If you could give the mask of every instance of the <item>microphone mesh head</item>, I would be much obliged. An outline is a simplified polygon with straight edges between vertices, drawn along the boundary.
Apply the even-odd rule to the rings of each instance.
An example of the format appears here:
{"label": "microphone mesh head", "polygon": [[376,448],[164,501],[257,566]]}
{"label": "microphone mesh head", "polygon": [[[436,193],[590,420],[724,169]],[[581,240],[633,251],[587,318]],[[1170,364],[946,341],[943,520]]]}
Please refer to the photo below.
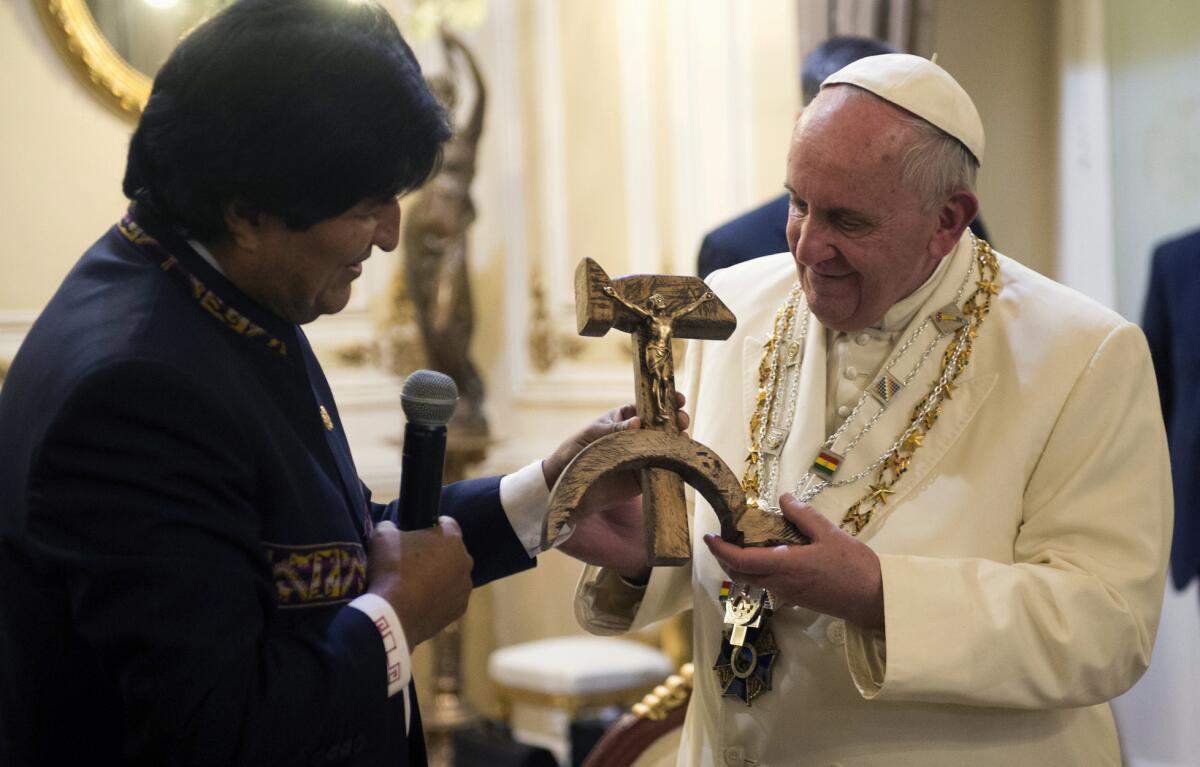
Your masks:
{"label": "microphone mesh head", "polygon": [[404,383],[401,395],[401,405],[408,421],[427,426],[443,426],[448,423],[455,410],[458,396],[457,386],[451,377],[439,372],[428,370],[418,370],[411,374]]}

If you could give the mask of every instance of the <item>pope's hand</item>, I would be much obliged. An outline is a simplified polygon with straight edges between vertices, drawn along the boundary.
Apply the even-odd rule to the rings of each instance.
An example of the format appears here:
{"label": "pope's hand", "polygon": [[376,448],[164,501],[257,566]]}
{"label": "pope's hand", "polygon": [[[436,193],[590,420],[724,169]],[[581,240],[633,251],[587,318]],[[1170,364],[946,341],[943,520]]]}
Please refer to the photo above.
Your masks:
{"label": "pope's hand", "polygon": [[870,547],[843,531],[809,505],[800,503],[790,493],[780,498],[784,517],[812,541],[806,545],[782,545],[770,547],[739,547],[711,534],[705,536],[705,542],[724,570],[735,581],[765,588],[771,591],[779,604],[793,604],[847,620],[865,628],[882,628],[884,624],[884,603],[880,561]]}
{"label": "pope's hand", "polygon": [[[629,471],[612,474],[589,489],[571,518],[576,528],[570,538],[558,547],[560,551],[587,563],[611,569],[630,580],[645,581],[649,575],[646,559],[645,538],[638,472]],[[563,443],[542,465],[547,487],[552,488],[565,467],[583,448],[601,437],[620,431],[641,428],[633,403],[608,412]],[[681,432],[688,427],[689,417],[683,410],[677,409],[677,423]],[[684,395],[676,393],[677,408],[682,408],[685,402]]]}

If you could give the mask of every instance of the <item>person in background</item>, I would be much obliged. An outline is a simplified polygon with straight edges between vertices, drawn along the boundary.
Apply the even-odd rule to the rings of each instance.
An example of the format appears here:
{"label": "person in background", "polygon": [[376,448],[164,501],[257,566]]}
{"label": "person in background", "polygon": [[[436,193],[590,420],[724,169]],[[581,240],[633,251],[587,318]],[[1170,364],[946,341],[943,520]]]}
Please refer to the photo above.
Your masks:
{"label": "person in background", "polygon": [[1170,447],[1174,491],[1175,531],[1171,554],[1171,574],[1174,587],[1183,591],[1200,571],[1200,395],[1195,384],[1200,368],[1200,230],[1160,244],[1154,251],[1142,325],[1147,338],[1157,377],[1158,389]]}

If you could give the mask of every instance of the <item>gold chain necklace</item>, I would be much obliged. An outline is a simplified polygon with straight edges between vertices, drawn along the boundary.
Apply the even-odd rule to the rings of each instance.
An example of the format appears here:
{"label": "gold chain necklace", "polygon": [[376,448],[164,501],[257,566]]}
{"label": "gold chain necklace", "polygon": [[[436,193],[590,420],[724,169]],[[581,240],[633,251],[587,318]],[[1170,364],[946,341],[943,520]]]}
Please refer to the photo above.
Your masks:
{"label": "gold chain necklace", "polygon": [[[914,408],[909,423],[893,443],[871,466],[878,467],[866,493],[845,511],[839,527],[856,537],[895,490],[891,489],[907,471],[912,458],[939,417],[945,401],[952,399],[953,385],[969,363],[974,341],[990,308],[992,297],[999,293],[999,262],[987,241],[973,237],[973,255],[981,275],[960,307],[950,305],[934,312],[930,318],[935,325],[951,334],[951,341],[941,356],[941,370],[925,397]],[[749,705],[754,698],[771,688],[771,672],[780,652],[768,625],[776,600],[764,589],[735,584],[724,586],[726,612],[720,651],[714,667],[724,697],[736,697]],[[774,318],[772,335],[766,340],[760,365],[757,398],[749,423],[751,447],[741,483],[749,505],[759,506],[763,473],[764,436],[781,403],[788,367],[782,361],[798,356],[798,340],[791,337],[798,315],[800,291],[798,282]],[[841,458],[828,450],[820,450],[809,474],[819,473],[827,477],[800,498],[806,502],[830,484]],[[873,386],[881,389],[877,398],[885,409],[900,385],[887,373]],[[807,321],[807,311],[800,320]]]}
{"label": "gold chain necklace", "polygon": [[975,255],[982,273],[975,289],[964,302],[960,309],[965,322],[958,328],[942,357],[940,374],[928,393],[914,408],[909,425],[886,453],[867,492],[847,509],[841,522],[842,529],[856,536],[873,517],[879,506],[885,505],[893,487],[907,471],[913,455],[922,445],[926,435],[936,422],[946,401],[952,399],[953,386],[969,363],[975,339],[990,309],[992,298],[999,293],[999,263],[989,244],[981,239],[976,239]]}
{"label": "gold chain necklace", "polygon": [[[841,523],[842,529],[855,535],[867,524],[878,507],[886,503],[894,485],[906,471],[913,455],[922,445],[926,434],[938,419],[944,402],[952,398],[954,384],[969,363],[974,341],[990,308],[991,298],[999,292],[999,263],[989,244],[981,239],[974,239],[974,254],[980,273],[975,287],[957,309],[947,307],[934,312],[934,324],[946,322],[957,326],[941,359],[941,370],[925,397],[915,407],[909,423],[889,448],[871,465],[877,465],[874,478],[867,492],[846,510]],[[771,422],[782,398],[784,369],[773,362],[782,339],[790,337],[798,312],[798,283],[787,301],[776,314],[772,334],[764,344],[764,353],[759,366],[759,388],[754,410],[750,419],[750,449],[742,480],[742,487],[748,499],[759,499],[762,490],[763,464],[763,424]],[[824,480],[802,498],[807,502],[831,483]],[[872,386],[886,385],[884,378]],[[829,453],[820,450],[818,460]]]}

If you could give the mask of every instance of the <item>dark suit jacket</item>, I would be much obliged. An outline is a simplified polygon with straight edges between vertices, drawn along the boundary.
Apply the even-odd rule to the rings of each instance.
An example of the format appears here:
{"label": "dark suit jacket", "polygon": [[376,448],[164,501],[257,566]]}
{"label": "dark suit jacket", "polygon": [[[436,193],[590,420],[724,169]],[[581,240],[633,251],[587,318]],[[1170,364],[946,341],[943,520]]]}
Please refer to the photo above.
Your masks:
{"label": "dark suit jacket", "polygon": [[[786,227],[789,203],[788,195],[784,194],[718,227],[706,235],[702,242],[697,263],[697,274],[703,279],[713,271],[724,268],[761,256],[789,251],[786,235]],[[969,227],[981,239],[988,239],[982,220],[977,217]]]}
{"label": "dark suit jacket", "polygon": [[1143,326],[1155,368],[1170,448],[1175,502],[1175,523],[1171,557],[1172,580],[1177,588],[1183,589],[1200,569],[1200,387],[1200,231],[1158,246],[1153,255],[1149,288],[1144,310]]}
{"label": "dark suit jacket", "polygon": [[[366,539],[385,507],[372,503],[358,479],[330,388],[301,330],[255,305],[168,230],[151,230],[170,250],[150,255],[114,227],[81,258],[28,334],[0,394],[0,743],[1,764],[405,765],[425,763],[419,715],[406,738],[403,696],[386,697],[386,651],[372,620],[346,603],[366,590]],[[458,518],[480,583],[533,565],[499,507],[498,477],[452,485],[443,493],[442,510]]]}
{"label": "dark suit jacket", "polygon": [[756,257],[789,251],[786,235],[789,199],[786,193],[758,207],[743,214],[709,232],[702,241],[698,257],[698,275],[703,278],[713,271],[731,266]]}

